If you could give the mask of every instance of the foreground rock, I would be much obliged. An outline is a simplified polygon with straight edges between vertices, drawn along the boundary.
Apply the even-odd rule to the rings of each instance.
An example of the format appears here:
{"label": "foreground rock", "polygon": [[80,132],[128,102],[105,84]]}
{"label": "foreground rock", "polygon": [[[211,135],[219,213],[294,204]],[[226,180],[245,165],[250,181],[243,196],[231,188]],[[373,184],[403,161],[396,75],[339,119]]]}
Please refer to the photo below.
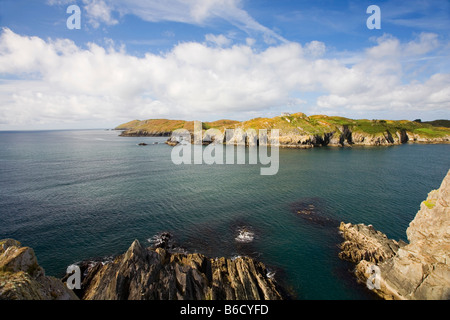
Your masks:
{"label": "foreground rock", "polygon": [[402,241],[398,242],[394,240],[388,239],[386,235],[381,232],[374,229],[373,226],[368,226],[361,224],[356,225],[341,223],[339,230],[346,241],[341,244],[341,251],[339,255],[340,258],[351,262],[358,263],[364,260],[373,264],[378,264],[387,260],[395,256],[401,246],[407,245]]}
{"label": "foreground rock", "polygon": [[[345,240],[341,247],[342,251],[339,257],[356,263],[355,274],[360,281],[366,283],[368,279],[376,279],[378,283],[374,290],[378,295],[385,299],[393,299],[446,300],[450,299],[450,170],[439,189],[429,193],[427,200],[422,203],[419,211],[407,230],[408,244],[388,239],[385,235],[369,226],[340,223],[340,229]],[[379,268],[378,275],[372,274],[374,264]]]}
{"label": "foreground rock", "polygon": [[112,262],[104,265],[98,264],[88,270],[88,274],[82,284],[82,298],[88,300],[214,300],[218,299],[235,300],[281,300],[282,296],[277,285],[271,278],[267,276],[268,272],[263,264],[247,257],[210,259],[198,253],[190,254],[170,252],[162,247],[154,248],[144,248],[136,239],[125,254],[118,257]]}
{"label": "foreground rock", "polygon": [[22,247],[18,241],[10,239],[0,240],[0,300],[78,300],[77,296],[63,284],[61,280],[52,277],[46,276],[43,268],[39,266],[33,249],[26,247]]}

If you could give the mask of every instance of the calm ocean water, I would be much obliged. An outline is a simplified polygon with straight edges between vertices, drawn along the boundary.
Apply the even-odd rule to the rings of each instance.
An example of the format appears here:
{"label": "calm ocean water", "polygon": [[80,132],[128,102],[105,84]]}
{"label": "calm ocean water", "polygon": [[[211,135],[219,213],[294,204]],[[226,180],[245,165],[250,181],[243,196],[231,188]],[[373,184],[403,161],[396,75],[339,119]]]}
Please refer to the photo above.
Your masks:
{"label": "calm ocean water", "polygon": [[[262,261],[295,292],[297,299],[375,299],[368,290],[356,284],[349,271],[353,266],[339,259],[337,245],[342,241],[336,229],[340,221],[371,224],[392,238],[406,240],[406,229],[430,190],[438,188],[450,166],[450,145],[408,145],[388,147],[320,148],[309,150],[280,150],[280,169],[276,176],[260,176],[260,165],[174,165],[170,159],[171,148],[163,143],[166,138],[123,138],[113,131],[76,131],[0,132],[0,238],[14,238],[35,249],[39,261],[48,275],[62,276],[68,265],[87,258],[104,257],[124,252],[135,238],[145,244],[160,231],[171,231],[177,242],[190,251],[197,251],[213,257],[220,256],[250,255]],[[312,221],[294,212],[306,208],[315,211],[319,221]],[[236,237],[244,227],[253,235],[247,242],[236,241]],[[149,143],[144,147],[137,146],[141,142]]]}

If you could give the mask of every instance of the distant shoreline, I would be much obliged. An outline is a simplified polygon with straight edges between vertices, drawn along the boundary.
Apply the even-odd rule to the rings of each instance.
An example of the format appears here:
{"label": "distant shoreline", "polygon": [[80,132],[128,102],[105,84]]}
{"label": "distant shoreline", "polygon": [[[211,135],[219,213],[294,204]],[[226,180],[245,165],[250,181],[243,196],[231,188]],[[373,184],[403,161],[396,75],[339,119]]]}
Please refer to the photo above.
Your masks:
{"label": "distant shoreline", "polygon": [[[307,116],[303,113],[289,114],[285,113],[280,116],[272,118],[257,118],[242,122],[230,120],[223,120],[201,123],[203,135],[202,144],[211,143],[211,134],[207,134],[212,130],[221,132],[225,143],[225,133],[228,128],[235,131],[235,140],[239,140],[241,144],[251,145],[260,143],[254,133],[261,129],[269,130],[278,129],[280,134],[279,139],[279,147],[301,149],[326,146],[347,147],[360,145],[365,146],[399,145],[409,143],[432,144],[450,144],[450,120],[438,120],[430,122],[423,122],[419,119],[414,121],[402,120],[398,121],[390,120],[357,120],[340,117],[333,117],[321,115],[315,116]],[[194,130],[194,121],[158,119],[134,120],[116,127],[115,130],[121,131],[120,137],[169,137],[178,130],[183,130],[192,134]],[[169,139],[169,145],[176,145],[176,139]]]}

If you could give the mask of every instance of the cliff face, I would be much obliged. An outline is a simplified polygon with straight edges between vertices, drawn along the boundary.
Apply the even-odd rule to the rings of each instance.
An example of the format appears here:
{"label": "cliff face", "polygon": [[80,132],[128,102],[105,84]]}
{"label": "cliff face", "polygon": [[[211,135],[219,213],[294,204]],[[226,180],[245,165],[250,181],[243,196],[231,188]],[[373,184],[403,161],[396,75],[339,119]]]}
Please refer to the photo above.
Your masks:
{"label": "cliff face", "polygon": [[46,276],[43,268],[39,266],[33,249],[26,247],[22,247],[18,241],[10,239],[0,240],[0,300],[78,300],[77,296],[63,284],[61,280],[51,277]]}
{"label": "cliff face", "polygon": [[112,262],[104,265],[100,264],[94,265],[88,270],[87,275],[82,284],[83,291],[82,298],[88,300],[213,300],[219,299],[234,300],[278,300],[283,298],[277,285],[267,274],[267,270],[263,264],[247,257],[211,259],[199,254],[171,253],[163,248],[144,248],[136,239],[126,253],[118,257]]}
{"label": "cliff face", "polygon": [[379,287],[374,289],[377,294],[386,299],[430,299],[434,300],[450,298],[450,170],[439,189],[429,193],[427,200],[422,203],[419,211],[407,230],[408,244],[400,243],[389,239],[382,233],[364,225],[341,224],[340,229],[345,240],[341,247],[340,257],[358,264],[355,270],[356,275],[360,281],[365,282],[373,276],[370,269],[371,265],[377,265],[379,269]]}

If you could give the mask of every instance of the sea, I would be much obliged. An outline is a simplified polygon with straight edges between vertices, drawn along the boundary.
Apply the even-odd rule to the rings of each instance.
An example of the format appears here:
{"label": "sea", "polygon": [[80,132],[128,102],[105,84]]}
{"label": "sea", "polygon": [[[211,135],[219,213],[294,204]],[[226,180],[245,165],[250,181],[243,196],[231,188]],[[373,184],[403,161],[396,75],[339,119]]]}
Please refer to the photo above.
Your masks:
{"label": "sea", "polygon": [[167,137],[120,137],[117,130],[62,130],[57,131],[0,131],[0,238],[13,238],[34,249],[40,264],[50,276],[63,277],[69,265],[87,259],[106,259],[125,252],[136,238],[143,246],[149,246],[161,232],[170,232],[178,245],[188,252],[198,252],[211,257],[250,256],[264,263],[275,280],[285,286],[294,300],[370,300],[378,298],[362,284],[357,283],[352,273],[354,265],[338,258],[339,245],[343,240],[338,231],[339,222],[371,224],[390,238],[407,241],[406,230],[430,191],[438,188],[450,168],[450,144],[409,144],[385,147],[325,147],[309,149],[280,149],[277,175],[261,175],[262,164],[175,164],[171,157],[173,148],[164,143]]}

